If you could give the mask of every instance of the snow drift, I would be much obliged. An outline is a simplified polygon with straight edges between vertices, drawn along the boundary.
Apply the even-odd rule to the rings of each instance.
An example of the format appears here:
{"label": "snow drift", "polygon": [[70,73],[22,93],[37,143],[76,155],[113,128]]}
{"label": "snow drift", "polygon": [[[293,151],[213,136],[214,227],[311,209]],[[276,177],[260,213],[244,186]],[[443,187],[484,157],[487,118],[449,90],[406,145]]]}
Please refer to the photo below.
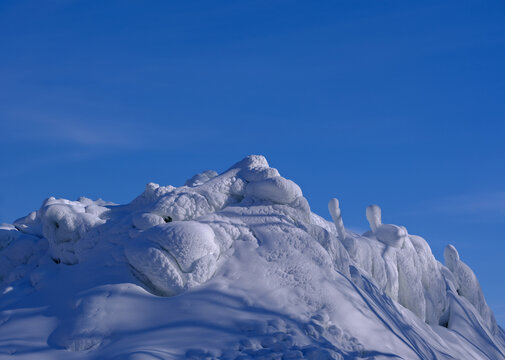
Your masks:
{"label": "snow drift", "polygon": [[421,237],[409,234],[405,227],[382,223],[381,209],[373,204],[365,211],[371,230],[361,235],[345,229],[338,200],[331,199],[328,206],[334,224],[311,212],[299,186],[282,176],[261,156],[249,156],[219,175],[209,170],[191,177],[182,187],[148,184],[144,192],[129,204],[121,205],[81,198],[76,201],[48,198],[37,211],[0,228],[0,358],[37,359],[234,359],[263,358],[272,359],[505,359],[505,333],[497,324],[472,270],[462,262],[456,249],[449,244],[445,252],[445,266],[435,259],[427,242]]}

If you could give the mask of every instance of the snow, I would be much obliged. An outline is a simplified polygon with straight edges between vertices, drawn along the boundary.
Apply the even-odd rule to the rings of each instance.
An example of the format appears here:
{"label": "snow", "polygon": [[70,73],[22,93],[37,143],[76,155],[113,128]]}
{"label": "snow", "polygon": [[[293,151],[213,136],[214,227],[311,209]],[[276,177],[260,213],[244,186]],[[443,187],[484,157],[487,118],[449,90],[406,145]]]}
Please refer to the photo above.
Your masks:
{"label": "snow", "polygon": [[335,225],[340,241],[345,241],[345,231],[340,209],[339,207],[339,203],[338,199],[334,198],[329,201],[328,206],[329,212]]}
{"label": "snow", "polygon": [[247,185],[245,195],[279,204],[289,204],[302,195],[301,189],[292,181],[276,175],[275,177],[267,178],[263,180],[252,182]]}
{"label": "snow", "polygon": [[152,292],[166,296],[175,295],[183,291],[184,283],[179,269],[177,270],[178,266],[175,261],[169,255],[154,247],[150,247],[146,243],[145,246],[139,246],[136,244],[125,249],[125,254],[128,261],[139,278]]}
{"label": "snow", "polygon": [[184,185],[192,187],[204,184],[206,182],[218,176],[217,172],[216,172],[212,170],[207,170],[203,172],[195,175],[192,178],[188,179]]}
{"label": "snow", "polygon": [[453,245],[447,245],[444,251],[444,257],[445,263],[454,276],[452,286],[455,287],[457,293],[468,300],[480,314],[486,325],[493,333],[496,332],[496,321],[484,298],[480,285],[473,271],[464,263],[459,259],[459,254]]}
{"label": "snow", "polygon": [[407,235],[406,229],[402,227],[390,224],[382,224],[381,215],[381,208],[377,205],[371,205],[366,209],[367,220],[368,220],[373,233],[378,240],[385,244],[389,246],[396,247],[402,247],[404,242]]}
{"label": "snow", "polygon": [[219,248],[214,239],[215,236],[210,226],[194,221],[188,221],[184,222],[172,222],[154,227],[143,233],[142,237],[147,239],[160,245],[160,247],[173,256],[183,272],[190,272],[195,262],[203,257],[207,255],[219,256]]}
{"label": "snow", "polygon": [[214,232],[209,225],[193,221],[175,221],[154,226],[140,235],[133,245],[129,245],[125,249],[126,258],[134,270],[137,277],[142,280],[145,285],[155,292],[165,295],[175,295],[187,288],[199,285],[209,279],[216,269],[216,262],[221,250],[215,240]]}
{"label": "snow", "polygon": [[372,205],[365,211],[372,230],[361,235],[345,230],[338,199],[331,199],[328,206],[333,223],[312,212],[298,185],[280,175],[262,156],[252,154],[220,174],[208,170],[194,176],[181,187],[148,183],[145,191],[129,204],[121,205],[84,198],[73,201],[49,198],[35,211],[11,224],[1,224],[0,232],[0,359],[214,359],[282,358],[287,359],[505,359],[505,335],[494,319],[472,270],[462,262],[455,248],[448,245],[445,254],[445,266],[435,259],[427,242],[421,237],[409,234],[406,227],[382,223],[380,206]]}
{"label": "snow", "polygon": [[164,219],[159,215],[151,213],[138,213],[133,216],[132,221],[133,226],[137,229],[142,230],[146,230],[154,226],[166,223]]}

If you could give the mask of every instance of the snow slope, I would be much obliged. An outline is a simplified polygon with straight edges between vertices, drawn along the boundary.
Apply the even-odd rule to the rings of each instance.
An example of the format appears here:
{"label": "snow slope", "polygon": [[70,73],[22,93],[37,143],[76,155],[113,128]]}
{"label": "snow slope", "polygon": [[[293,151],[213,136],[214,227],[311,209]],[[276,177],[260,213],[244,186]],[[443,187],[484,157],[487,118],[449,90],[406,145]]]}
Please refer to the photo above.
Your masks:
{"label": "snow slope", "polygon": [[404,227],[382,223],[380,207],[373,205],[366,210],[371,230],[362,235],[345,230],[338,201],[334,199],[329,202],[330,213],[337,226],[312,213],[301,189],[293,182],[284,178],[261,156],[249,156],[219,175],[211,170],[195,175],[180,188],[149,183],[144,192],[129,204],[121,205],[81,198],[76,201],[50,198],[36,211],[10,225],[1,225],[0,233],[0,359],[227,359],[505,359],[505,333],[497,324],[471,269],[462,262],[456,249],[448,245],[445,254],[445,266],[434,259],[427,241],[409,233]]}

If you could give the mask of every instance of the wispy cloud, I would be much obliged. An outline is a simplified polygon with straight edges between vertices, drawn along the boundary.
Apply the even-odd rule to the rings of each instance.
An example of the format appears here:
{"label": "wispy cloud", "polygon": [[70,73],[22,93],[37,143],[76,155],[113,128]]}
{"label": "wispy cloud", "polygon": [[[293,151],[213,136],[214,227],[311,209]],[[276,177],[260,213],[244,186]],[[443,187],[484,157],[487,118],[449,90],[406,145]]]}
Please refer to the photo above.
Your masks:
{"label": "wispy cloud", "polygon": [[96,158],[108,152],[105,149],[100,151],[92,149],[81,150],[77,149],[78,150],[58,151],[41,151],[37,153],[30,154],[30,157],[24,156],[21,161],[13,162],[9,165],[8,171],[0,172],[0,180],[11,179],[8,181],[13,181],[17,178],[24,175],[29,174],[33,175],[38,170],[47,167],[54,166],[54,164],[61,164],[82,161]]}
{"label": "wispy cloud", "polygon": [[80,117],[74,113],[66,114],[32,110],[18,110],[0,111],[0,133],[2,137],[2,144],[9,151],[2,154],[3,160],[9,162],[9,170],[0,174],[0,179],[13,179],[24,174],[32,173],[36,170],[56,163],[60,164],[83,161],[117,153],[134,151],[149,148],[148,136],[144,133],[132,122],[100,121],[95,118],[89,120],[84,116]]}
{"label": "wispy cloud", "polygon": [[3,119],[3,134],[9,139],[15,141],[48,142],[71,143],[75,145],[88,146],[100,146],[120,148],[134,148],[142,145],[144,140],[141,133],[131,123],[123,122],[100,121],[83,118],[78,118],[74,115],[66,116],[59,114],[51,115],[41,112],[20,110],[2,115]]}
{"label": "wispy cloud", "polygon": [[212,139],[219,135],[219,130],[211,126],[206,127],[200,126],[198,131],[191,127],[186,119],[159,119],[158,122],[135,117],[117,119],[101,118],[97,115],[89,116],[72,113],[68,114],[26,110],[4,111],[0,110],[0,130],[3,142],[15,142],[18,146],[21,141],[32,144],[73,146],[81,149],[92,148],[95,152],[99,149],[108,150],[165,150],[202,142],[212,143]]}
{"label": "wispy cloud", "polygon": [[436,211],[444,214],[474,217],[474,219],[479,221],[487,218],[493,220],[497,217],[505,219],[505,191],[498,191],[494,192],[490,192],[474,194],[465,194],[443,198],[435,201],[431,202],[431,207]]}

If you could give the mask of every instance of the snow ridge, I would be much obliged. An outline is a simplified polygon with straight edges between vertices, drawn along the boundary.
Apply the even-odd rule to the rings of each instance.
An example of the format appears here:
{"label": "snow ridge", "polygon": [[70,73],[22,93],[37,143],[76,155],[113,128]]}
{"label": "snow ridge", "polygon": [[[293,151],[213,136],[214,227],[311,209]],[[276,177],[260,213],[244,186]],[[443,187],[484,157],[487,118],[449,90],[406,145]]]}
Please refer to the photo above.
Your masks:
{"label": "snow ridge", "polygon": [[110,359],[242,358],[381,359],[505,359],[505,334],[496,322],[472,270],[462,262],[456,249],[449,244],[444,254],[445,266],[435,259],[427,242],[421,237],[409,234],[406,227],[383,223],[380,206],[372,205],[365,210],[371,230],[361,235],[345,229],[338,199],[331,199],[328,205],[333,224],[313,213],[299,186],[271,167],[263,156],[250,155],[219,175],[210,169],[194,176],[181,187],[147,184],[145,191],[129,204],[120,205],[82,197],[76,201],[51,198],[44,201],[40,209],[0,229],[0,358],[41,359]]}

